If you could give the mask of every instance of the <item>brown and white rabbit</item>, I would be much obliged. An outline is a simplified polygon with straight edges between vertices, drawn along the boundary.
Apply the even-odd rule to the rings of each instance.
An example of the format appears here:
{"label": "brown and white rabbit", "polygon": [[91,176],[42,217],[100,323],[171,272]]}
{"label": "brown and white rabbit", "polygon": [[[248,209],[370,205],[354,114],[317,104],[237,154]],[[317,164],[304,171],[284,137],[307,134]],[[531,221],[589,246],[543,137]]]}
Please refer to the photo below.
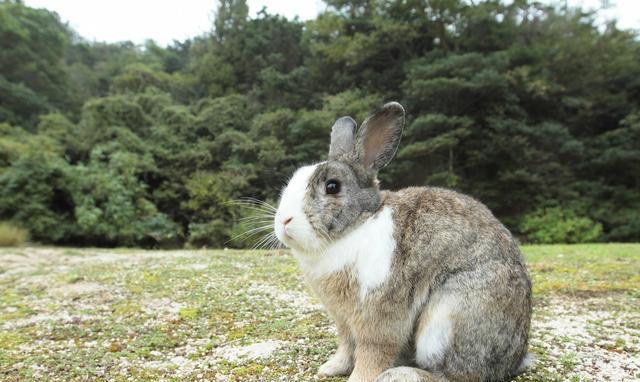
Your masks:
{"label": "brown and white rabbit", "polygon": [[300,264],[306,279],[336,323],[339,336],[337,353],[319,369],[319,376],[350,375],[349,381],[502,381],[520,373],[529,362],[527,347],[531,313],[531,284],[525,264],[516,242],[510,233],[484,205],[470,197],[446,189],[423,187],[407,188],[396,192],[380,191],[376,175],[393,157],[398,147],[406,114],[400,104],[392,102],[385,105],[368,118],[357,131],[355,121],[348,117],[339,118],[332,128],[328,161],[298,169],[283,190],[274,222],[277,238],[291,249]]}

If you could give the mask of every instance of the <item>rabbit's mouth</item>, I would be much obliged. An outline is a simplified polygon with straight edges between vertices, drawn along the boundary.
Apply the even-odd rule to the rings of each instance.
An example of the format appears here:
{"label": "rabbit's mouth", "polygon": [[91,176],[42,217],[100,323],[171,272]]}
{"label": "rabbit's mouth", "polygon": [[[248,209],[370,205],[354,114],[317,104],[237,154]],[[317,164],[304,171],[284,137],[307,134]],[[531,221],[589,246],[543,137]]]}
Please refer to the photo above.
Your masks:
{"label": "rabbit's mouth", "polygon": [[293,235],[292,231],[291,233],[291,228],[284,224],[280,223],[276,223],[275,229],[276,237],[284,244],[289,246],[288,242],[293,241],[295,241]]}
{"label": "rabbit's mouth", "polygon": [[275,235],[279,241],[289,248],[295,249],[302,250],[302,246],[298,242],[296,239],[296,230],[292,221],[285,223],[281,220],[276,219],[274,226]]}
{"label": "rabbit's mouth", "polygon": [[289,217],[282,219],[277,217],[274,226],[275,235],[279,241],[288,247],[300,251],[305,251],[305,243],[310,241],[310,239],[306,233],[306,222],[301,220],[305,219],[299,216]]}
{"label": "rabbit's mouth", "polygon": [[276,225],[275,230],[276,236],[279,240],[281,242],[289,247],[291,247],[291,243],[295,241],[290,230],[290,229],[285,226],[279,225],[277,222]]}

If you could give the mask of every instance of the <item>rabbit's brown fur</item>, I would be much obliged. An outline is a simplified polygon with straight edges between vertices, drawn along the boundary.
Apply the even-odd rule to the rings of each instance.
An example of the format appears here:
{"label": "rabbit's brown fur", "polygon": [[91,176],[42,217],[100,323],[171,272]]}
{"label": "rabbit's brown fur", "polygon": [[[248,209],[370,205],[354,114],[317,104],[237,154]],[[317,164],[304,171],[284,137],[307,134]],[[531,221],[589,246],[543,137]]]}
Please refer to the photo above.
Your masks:
{"label": "rabbit's brown fur", "polygon": [[[296,204],[290,201],[282,202],[276,217],[276,230],[282,240],[292,246],[304,269],[307,280],[336,323],[339,335],[338,352],[320,370],[321,375],[351,374],[349,381],[503,381],[517,374],[526,355],[531,312],[531,286],[526,267],[516,242],[508,231],[484,205],[470,197],[445,189],[420,187],[403,189],[397,192],[379,191],[375,173],[395,154],[405,114],[398,104],[388,104],[364,123],[351,143],[354,127],[351,120],[343,119],[332,135],[341,142],[332,142],[333,152],[328,161],[307,169],[305,195],[300,197],[301,211],[293,221],[305,220],[306,228],[278,226],[279,220]],[[381,218],[386,212],[392,219],[392,249],[388,271],[384,264],[385,257],[374,257],[375,247],[371,248],[371,261],[380,261],[382,278],[367,280],[354,263],[347,261],[336,269],[318,274],[314,273],[312,258],[348,259],[351,254],[332,253],[332,243]],[[323,192],[326,179],[340,179],[344,187],[343,194],[333,198]],[[312,240],[300,233],[305,230],[322,233],[325,246],[307,247]],[[375,232],[361,246],[386,244]],[[357,261],[369,261],[365,250],[357,255],[364,258]],[[285,188],[283,199],[292,197]],[[408,364],[415,367],[394,367]]]}

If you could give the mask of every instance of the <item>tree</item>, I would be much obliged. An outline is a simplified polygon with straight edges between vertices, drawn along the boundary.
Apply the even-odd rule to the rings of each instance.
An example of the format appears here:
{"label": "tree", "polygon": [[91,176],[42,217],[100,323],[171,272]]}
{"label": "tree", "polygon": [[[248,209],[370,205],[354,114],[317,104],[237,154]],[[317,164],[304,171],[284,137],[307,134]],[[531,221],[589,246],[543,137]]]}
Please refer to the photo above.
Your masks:
{"label": "tree", "polygon": [[17,1],[0,1],[0,219],[13,220],[33,231],[31,236],[42,242],[103,245],[248,245],[228,240],[244,228],[238,221],[251,213],[236,207],[233,200],[249,196],[276,203],[281,186],[298,166],[326,159],[330,126],[339,116],[352,115],[359,123],[385,101],[400,100],[407,110],[406,128],[397,157],[380,175],[383,188],[395,189],[409,185],[444,186],[468,193],[484,202],[521,240],[537,242],[610,240],[639,241],[640,183],[640,43],[635,32],[618,29],[614,21],[603,27],[596,25],[596,13],[531,1],[395,0],[328,1],[326,11],[306,23],[263,12],[249,18],[246,1],[221,0],[210,33],[162,48],[151,40],[139,46],[128,41],[114,44],[86,41],[47,10],[35,10]]}
{"label": "tree", "polygon": [[66,38],[66,29],[55,14],[42,9],[29,8],[20,2],[0,2],[0,88],[4,105],[14,112],[13,122],[35,122],[30,116],[45,111],[48,105],[64,109],[71,106],[66,73],[63,65],[66,46],[68,42]]}

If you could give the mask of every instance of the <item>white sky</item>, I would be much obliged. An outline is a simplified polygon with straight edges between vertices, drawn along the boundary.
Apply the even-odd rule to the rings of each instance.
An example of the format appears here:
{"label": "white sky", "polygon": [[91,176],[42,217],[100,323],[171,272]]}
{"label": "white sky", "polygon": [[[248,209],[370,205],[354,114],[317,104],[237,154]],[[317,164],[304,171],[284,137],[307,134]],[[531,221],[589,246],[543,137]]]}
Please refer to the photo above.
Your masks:
{"label": "white sky", "polygon": [[[24,0],[27,5],[38,8],[45,8],[57,12],[63,21],[67,22],[82,36],[90,40],[113,42],[128,40],[141,44],[147,39],[152,39],[161,45],[167,45],[175,39],[181,41],[205,33],[211,29],[213,13],[217,3],[215,0],[161,0]],[[265,5],[270,13],[276,13],[291,18],[298,16],[303,20],[312,19],[316,14],[325,9],[324,3],[320,0],[247,0],[252,18]],[[607,0],[612,7],[602,14],[602,19],[618,18],[620,27],[640,29],[640,0]],[[587,8],[599,7],[602,0],[567,0],[569,5],[583,4]]]}

